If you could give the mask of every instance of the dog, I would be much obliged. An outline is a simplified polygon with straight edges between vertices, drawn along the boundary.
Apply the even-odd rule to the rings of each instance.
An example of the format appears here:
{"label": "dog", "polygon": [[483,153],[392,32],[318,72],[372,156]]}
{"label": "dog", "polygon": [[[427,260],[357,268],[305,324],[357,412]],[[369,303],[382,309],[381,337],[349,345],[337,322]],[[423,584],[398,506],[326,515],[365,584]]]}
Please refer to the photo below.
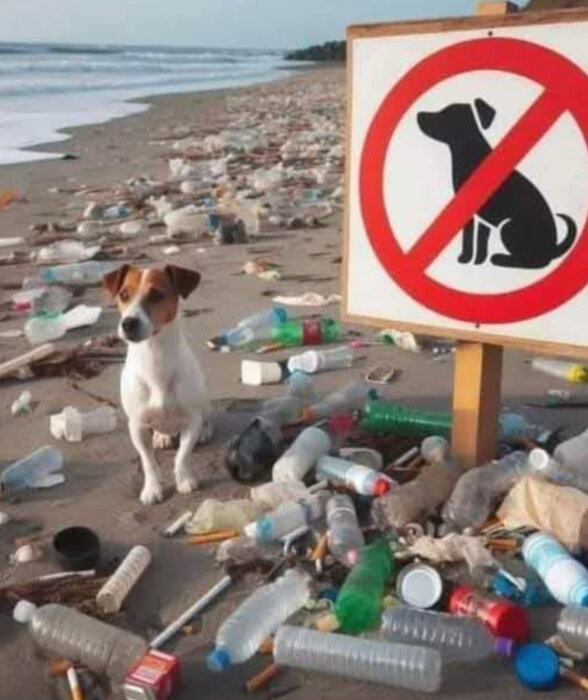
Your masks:
{"label": "dog", "polygon": [[[557,221],[543,195],[531,181],[519,172],[515,170],[466,225],[462,237],[462,251],[457,261],[465,265],[473,260],[475,265],[484,264],[488,255],[488,243],[493,228],[498,230],[507,253],[496,253],[490,258],[493,265],[510,268],[533,269],[543,268],[569,251],[577,238],[577,225],[567,214],[556,214],[566,223],[567,231],[564,241],[558,242]],[[453,187],[456,193],[492,150],[483,133],[494,121],[497,112],[483,99],[476,99],[474,105],[457,103],[449,105],[439,112],[420,112],[417,116],[418,126],[425,135],[448,146],[451,154]]]}
{"label": "dog", "polygon": [[178,492],[185,494],[197,489],[198,483],[189,463],[192,450],[196,444],[211,438],[211,407],[200,365],[185,339],[179,314],[181,306],[180,301],[188,297],[199,285],[201,275],[196,271],[170,265],[161,268],[141,269],[127,264],[103,277],[103,284],[110,296],[116,300],[121,316],[117,334],[129,345],[120,383],[122,406],[128,420],[130,438],[140,458],[145,481],[139,498],[143,504],[150,505],[162,500],[162,490],[154,448],[171,447],[175,435],[179,435],[179,444],[174,463],[175,482]]}

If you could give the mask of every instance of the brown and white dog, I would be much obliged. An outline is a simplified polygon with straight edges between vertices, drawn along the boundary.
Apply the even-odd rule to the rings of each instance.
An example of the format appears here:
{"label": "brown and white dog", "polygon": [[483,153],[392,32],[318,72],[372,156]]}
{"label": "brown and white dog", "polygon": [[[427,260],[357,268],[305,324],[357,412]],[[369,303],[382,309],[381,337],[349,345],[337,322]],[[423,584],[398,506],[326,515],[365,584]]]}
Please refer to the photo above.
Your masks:
{"label": "brown and white dog", "polygon": [[142,504],[152,504],[162,499],[162,490],[154,448],[170,447],[175,436],[179,434],[179,445],[174,464],[174,473],[178,493],[188,493],[199,486],[189,464],[192,451],[197,442],[207,440],[211,435],[211,408],[200,364],[187,344],[179,317],[180,301],[188,297],[200,282],[200,273],[171,265],[161,268],[141,269],[127,264],[103,277],[104,286],[117,303],[121,314],[118,330],[119,336],[128,343],[127,355],[121,378],[121,402],[128,419],[131,440],[140,457],[144,475],[144,484],[140,497]]}

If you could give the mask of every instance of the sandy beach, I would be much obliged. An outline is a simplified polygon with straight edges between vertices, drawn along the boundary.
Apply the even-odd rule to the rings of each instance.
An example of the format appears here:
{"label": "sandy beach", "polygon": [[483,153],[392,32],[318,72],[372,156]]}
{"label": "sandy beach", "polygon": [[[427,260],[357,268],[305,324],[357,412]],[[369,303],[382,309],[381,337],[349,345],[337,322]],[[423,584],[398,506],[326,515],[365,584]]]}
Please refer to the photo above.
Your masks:
{"label": "sandy beach", "polygon": [[[67,483],[49,490],[29,492],[0,505],[13,519],[0,529],[0,587],[60,570],[51,555],[50,540],[53,532],[67,525],[88,525],[101,535],[104,563],[122,555],[135,543],[150,547],[154,563],[127,601],[124,611],[111,621],[151,638],[224,575],[214,561],[215,547],[190,547],[181,536],[171,540],[162,538],[163,526],[187,508],[195,509],[204,498],[243,498],[248,490],[230,480],[223,466],[224,445],[249,419],[257,401],[279,393],[280,387],[251,388],[239,383],[239,368],[243,353],[220,354],[209,351],[204,341],[251,313],[266,308],[274,294],[299,294],[310,290],[325,294],[339,292],[341,211],[336,211],[321,228],[263,232],[247,245],[219,246],[200,241],[182,244],[180,256],[165,257],[160,246],[144,244],[135,239],[128,245],[145,255],[144,264],[165,260],[200,270],[203,282],[186,304],[185,328],[191,345],[199,355],[215,407],[216,436],[211,444],[194,451],[194,463],[201,477],[201,490],[187,497],[176,494],[171,473],[172,452],[162,454],[166,496],[162,504],[145,508],[138,500],[140,481],[138,460],[122,421],[116,432],[72,444],[54,441],[49,430],[49,416],[68,405],[92,409],[100,404],[92,395],[119,405],[118,382],[124,349],[93,378],[79,381],[77,389],[66,377],[3,381],[0,387],[0,463],[7,464],[43,445],[54,444],[64,452]],[[269,97],[290,98],[292,107],[330,92],[343,96],[344,71],[338,68],[306,71],[280,81],[236,90],[152,98],[149,111],[105,124],[74,129],[71,140],[40,149],[72,154],[77,158],[0,166],[0,190],[16,189],[27,198],[0,212],[0,237],[32,236],[31,225],[77,219],[80,205],[93,198],[72,193],[82,187],[107,188],[141,174],[162,181],[168,175],[169,132],[185,124],[193,131],[213,133],[230,124],[239,111],[230,102],[236,95],[260,102]],[[179,637],[166,648],[182,656],[185,688],[177,698],[243,698],[243,682],[267,662],[259,657],[222,675],[212,675],[203,664],[219,624],[260,580],[254,575],[234,585],[195,622],[193,634]],[[453,364],[450,354],[440,361],[386,346],[363,349],[363,357],[353,369],[317,375],[316,386],[321,393],[363,376],[372,365],[383,361],[398,369],[399,379],[387,389],[389,396],[408,405],[439,409],[450,408]],[[39,700],[57,696],[58,686],[47,674],[47,663],[37,655],[27,633],[4,612],[0,616],[0,698]],[[583,426],[584,411],[552,411],[525,407],[525,401],[543,399],[547,388],[563,388],[563,384],[531,370],[523,353],[506,352],[503,380],[503,405],[522,412],[528,419],[549,427],[565,426],[572,435]],[[287,696],[293,700],[348,698],[418,698],[418,693],[350,682],[329,676],[284,670],[271,687],[258,696],[272,698],[271,689],[294,689]],[[495,661],[450,676],[439,698],[531,698],[531,693],[517,684],[508,665]],[[1,331],[22,328],[26,319],[10,311],[10,296],[37,268],[29,263],[0,266]],[[67,334],[67,344],[115,331],[118,315],[98,287],[85,290],[80,300],[107,307],[96,327]],[[16,565],[7,563],[16,539],[37,529],[46,537],[44,556],[38,562]],[[244,263],[257,256],[275,260],[281,264],[281,280],[266,281],[239,273]],[[26,339],[0,339],[0,363],[29,350]],[[31,415],[11,417],[11,404],[25,388],[31,391],[35,407]],[[559,690],[558,697],[577,697],[577,689],[567,685]],[[337,305],[317,310],[338,317]]]}

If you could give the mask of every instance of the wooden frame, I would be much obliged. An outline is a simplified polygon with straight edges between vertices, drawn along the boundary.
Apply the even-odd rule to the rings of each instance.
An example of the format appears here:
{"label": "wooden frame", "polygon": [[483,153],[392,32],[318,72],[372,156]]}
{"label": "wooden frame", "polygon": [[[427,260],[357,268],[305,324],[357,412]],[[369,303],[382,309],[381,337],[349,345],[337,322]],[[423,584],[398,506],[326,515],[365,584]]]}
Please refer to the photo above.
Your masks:
{"label": "wooden frame", "polygon": [[350,97],[353,93],[353,39],[363,38],[446,32],[463,30],[500,28],[588,21],[588,9],[572,9],[551,11],[523,12],[501,15],[486,15],[458,18],[443,18],[439,19],[352,26],[347,29],[347,102],[346,141],[345,202],[343,233],[343,266],[341,278],[342,310],[341,316],[344,321],[379,327],[393,327],[426,335],[516,348],[540,353],[583,358],[588,358],[588,346],[525,339],[483,331],[451,329],[441,327],[395,321],[388,319],[360,316],[348,313],[349,233],[349,205],[351,166],[352,101]]}

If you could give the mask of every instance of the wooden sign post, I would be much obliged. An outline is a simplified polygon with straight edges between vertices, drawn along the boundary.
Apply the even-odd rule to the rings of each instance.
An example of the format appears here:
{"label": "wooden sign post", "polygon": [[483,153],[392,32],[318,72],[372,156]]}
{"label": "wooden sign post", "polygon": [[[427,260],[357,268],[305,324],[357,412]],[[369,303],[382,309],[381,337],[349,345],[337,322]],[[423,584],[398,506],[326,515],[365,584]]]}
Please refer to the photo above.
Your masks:
{"label": "wooden sign post", "polygon": [[588,300],[588,63],[588,13],[585,9],[519,14],[509,2],[481,4],[478,17],[353,27],[348,28],[348,106],[346,204],[344,232],[343,316],[345,320],[457,339],[453,405],[453,454],[467,468],[495,457],[504,345],[545,353],[588,358],[588,325],[584,321]]}

